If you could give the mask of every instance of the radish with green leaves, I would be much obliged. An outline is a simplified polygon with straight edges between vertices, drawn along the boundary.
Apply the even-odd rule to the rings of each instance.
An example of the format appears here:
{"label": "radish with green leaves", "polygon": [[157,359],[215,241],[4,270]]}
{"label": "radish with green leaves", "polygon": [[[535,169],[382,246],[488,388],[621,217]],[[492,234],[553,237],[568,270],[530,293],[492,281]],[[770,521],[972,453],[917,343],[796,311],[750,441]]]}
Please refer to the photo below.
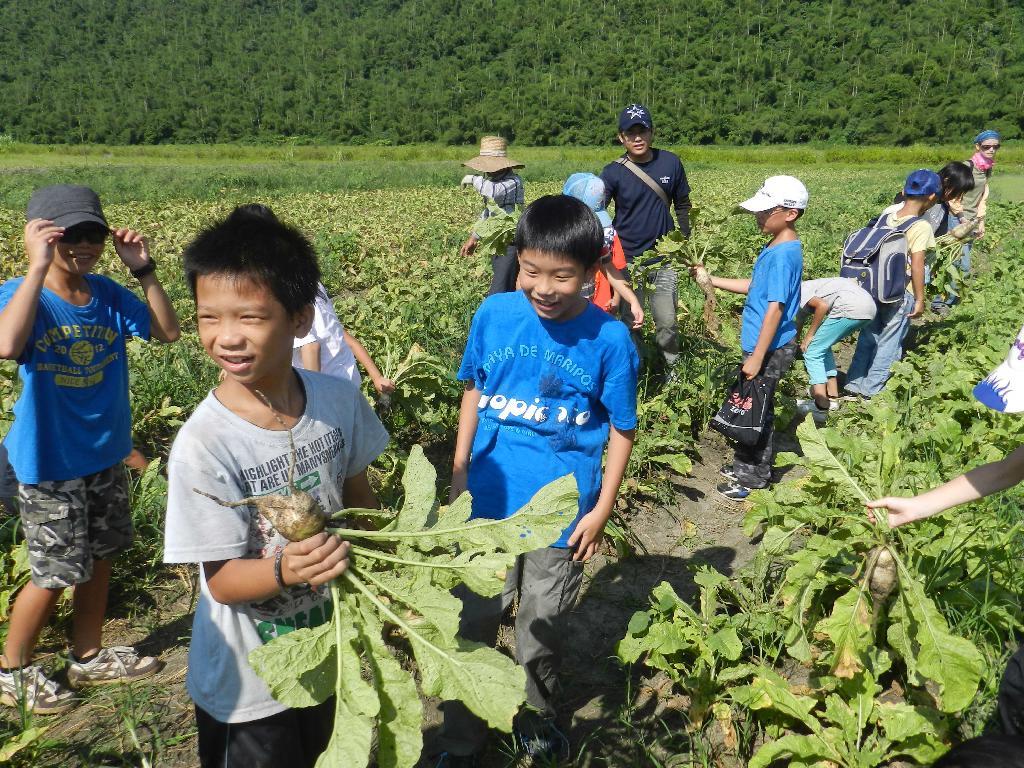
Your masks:
{"label": "radish with green leaves", "polygon": [[[376,733],[376,765],[385,768],[411,768],[419,759],[422,748],[422,694],[462,702],[492,728],[510,732],[513,718],[525,700],[525,673],[514,661],[491,647],[458,637],[461,602],[450,591],[459,583],[484,596],[500,595],[506,574],[519,554],[550,545],[577,515],[578,495],[573,477],[565,476],[540,489],[527,505],[506,520],[470,519],[471,499],[467,493],[445,508],[436,501],[436,474],[418,446],[412,449],[403,477],[404,501],[401,509],[379,531],[338,527],[336,523],[344,517],[382,519],[379,510],[344,509],[333,516],[325,528],[351,543],[352,563],[342,577],[331,584],[333,615],[328,623],[312,629],[296,629],[253,651],[248,659],[278,701],[290,707],[309,707],[336,696],[335,726],[332,740],[316,765],[320,768],[347,768],[369,764]],[[419,683],[390,642],[396,635],[415,660]]]}

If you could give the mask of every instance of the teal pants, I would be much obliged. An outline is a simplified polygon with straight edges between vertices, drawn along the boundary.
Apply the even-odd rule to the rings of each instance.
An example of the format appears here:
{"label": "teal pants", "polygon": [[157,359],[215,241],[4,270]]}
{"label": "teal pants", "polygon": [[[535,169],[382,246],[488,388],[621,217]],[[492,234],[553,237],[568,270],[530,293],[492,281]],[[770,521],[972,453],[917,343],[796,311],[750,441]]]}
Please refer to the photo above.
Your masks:
{"label": "teal pants", "polygon": [[811,385],[825,384],[828,379],[837,375],[832,346],[840,340],[850,335],[870,322],[870,319],[826,318],[816,332],[804,355],[804,362]]}

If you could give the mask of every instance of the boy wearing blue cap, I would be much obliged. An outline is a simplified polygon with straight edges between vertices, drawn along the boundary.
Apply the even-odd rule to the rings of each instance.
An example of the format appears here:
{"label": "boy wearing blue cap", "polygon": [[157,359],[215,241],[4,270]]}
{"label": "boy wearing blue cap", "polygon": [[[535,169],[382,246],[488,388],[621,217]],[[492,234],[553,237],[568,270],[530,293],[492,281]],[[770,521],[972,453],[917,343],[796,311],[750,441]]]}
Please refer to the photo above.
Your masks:
{"label": "boy wearing blue cap", "polygon": [[[652,118],[646,107],[635,103],[629,105],[620,113],[618,123],[618,139],[625,149],[623,156],[605,166],[601,173],[606,189],[606,198],[615,202],[614,226],[622,244],[629,266],[646,251],[651,249],[660,237],[676,228],[670,210],[674,208],[680,231],[688,238],[690,231],[689,212],[691,208],[689,184],[682,163],[674,153],[651,147],[654,133]],[[654,291],[650,298],[656,329],[656,341],[667,365],[671,366],[678,356],[677,311],[677,272],[673,269],[661,267],[654,271]],[[642,297],[647,292],[642,285],[637,287]],[[652,259],[643,265],[656,264],[658,260]],[[627,325],[632,325],[631,318],[625,317]]]}
{"label": "boy wearing blue cap", "polygon": [[902,357],[904,340],[909,329],[911,319],[921,316],[925,310],[925,261],[927,252],[935,248],[934,232],[924,215],[938,200],[942,192],[942,182],[938,174],[931,170],[919,169],[908,175],[904,187],[904,201],[886,208],[880,215],[886,226],[894,228],[913,221],[905,231],[907,246],[907,272],[909,288],[902,301],[891,303],[878,303],[875,317],[860,333],[854,355],[848,370],[845,392],[869,399],[881,391],[889,377],[891,365]]}
{"label": "boy wearing blue cap", "polygon": [[[14,409],[16,419],[5,441],[18,481],[20,515],[28,549],[32,580],[21,589],[12,609],[0,670],[0,702],[41,714],[56,714],[73,705],[73,695],[30,664],[37,640],[65,588],[73,588],[73,626],[68,681],[75,686],[125,682],[153,674],[161,666],[156,658],[139,656],[132,647],[102,647],[102,629],[113,557],[131,547],[133,534],[127,482],[121,462],[132,452],[126,341],[132,336],[172,343],[180,334],[176,314],[156,275],[156,265],[141,234],[131,229],[109,227],[96,192],[84,186],[56,185],[37,189],[28,203],[24,240],[28,263],[25,275],[0,285],[0,358],[17,360],[23,387]],[[94,274],[109,237],[121,262],[140,285],[145,300],[110,278]]]}
{"label": "boy wearing blue cap", "polygon": [[607,312],[614,314],[621,301],[625,301],[633,321],[631,328],[637,330],[643,326],[644,314],[640,302],[624,274],[625,263],[615,263],[615,253],[622,255],[620,244],[611,219],[605,208],[605,185],[599,177],[591,173],[580,172],[570,175],[563,187],[563,194],[573,197],[581,201],[594,212],[602,227],[604,241],[598,268],[593,277],[584,284],[582,295]]}

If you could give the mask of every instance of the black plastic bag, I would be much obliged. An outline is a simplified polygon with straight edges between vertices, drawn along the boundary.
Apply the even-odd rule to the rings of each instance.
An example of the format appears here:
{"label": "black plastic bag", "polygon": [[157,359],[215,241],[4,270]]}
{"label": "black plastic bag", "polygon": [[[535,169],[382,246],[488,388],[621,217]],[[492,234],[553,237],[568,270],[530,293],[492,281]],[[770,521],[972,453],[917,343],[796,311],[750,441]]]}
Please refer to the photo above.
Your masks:
{"label": "black plastic bag", "polygon": [[769,412],[777,380],[759,375],[750,380],[746,379],[741,368],[736,371],[736,381],[731,385],[721,408],[711,421],[710,426],[728,438],[746,446],[753,446],[758,443],[765,429],[766,416]]}

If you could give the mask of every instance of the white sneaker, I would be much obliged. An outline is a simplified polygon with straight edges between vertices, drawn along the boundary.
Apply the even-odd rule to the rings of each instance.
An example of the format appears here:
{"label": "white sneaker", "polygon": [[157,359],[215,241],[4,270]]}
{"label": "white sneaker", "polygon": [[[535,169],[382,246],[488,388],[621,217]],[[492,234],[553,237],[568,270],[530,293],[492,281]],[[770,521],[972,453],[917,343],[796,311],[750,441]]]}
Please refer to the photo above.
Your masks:
{"label": "white sneaker", "polygon": [[0,669],[0,703],[13,707],[24,706],[26,710],[34,714],[45,715],[58,714],[76,705],[73,693],[46,676],[38,666],[32,665],[6,671]]}

